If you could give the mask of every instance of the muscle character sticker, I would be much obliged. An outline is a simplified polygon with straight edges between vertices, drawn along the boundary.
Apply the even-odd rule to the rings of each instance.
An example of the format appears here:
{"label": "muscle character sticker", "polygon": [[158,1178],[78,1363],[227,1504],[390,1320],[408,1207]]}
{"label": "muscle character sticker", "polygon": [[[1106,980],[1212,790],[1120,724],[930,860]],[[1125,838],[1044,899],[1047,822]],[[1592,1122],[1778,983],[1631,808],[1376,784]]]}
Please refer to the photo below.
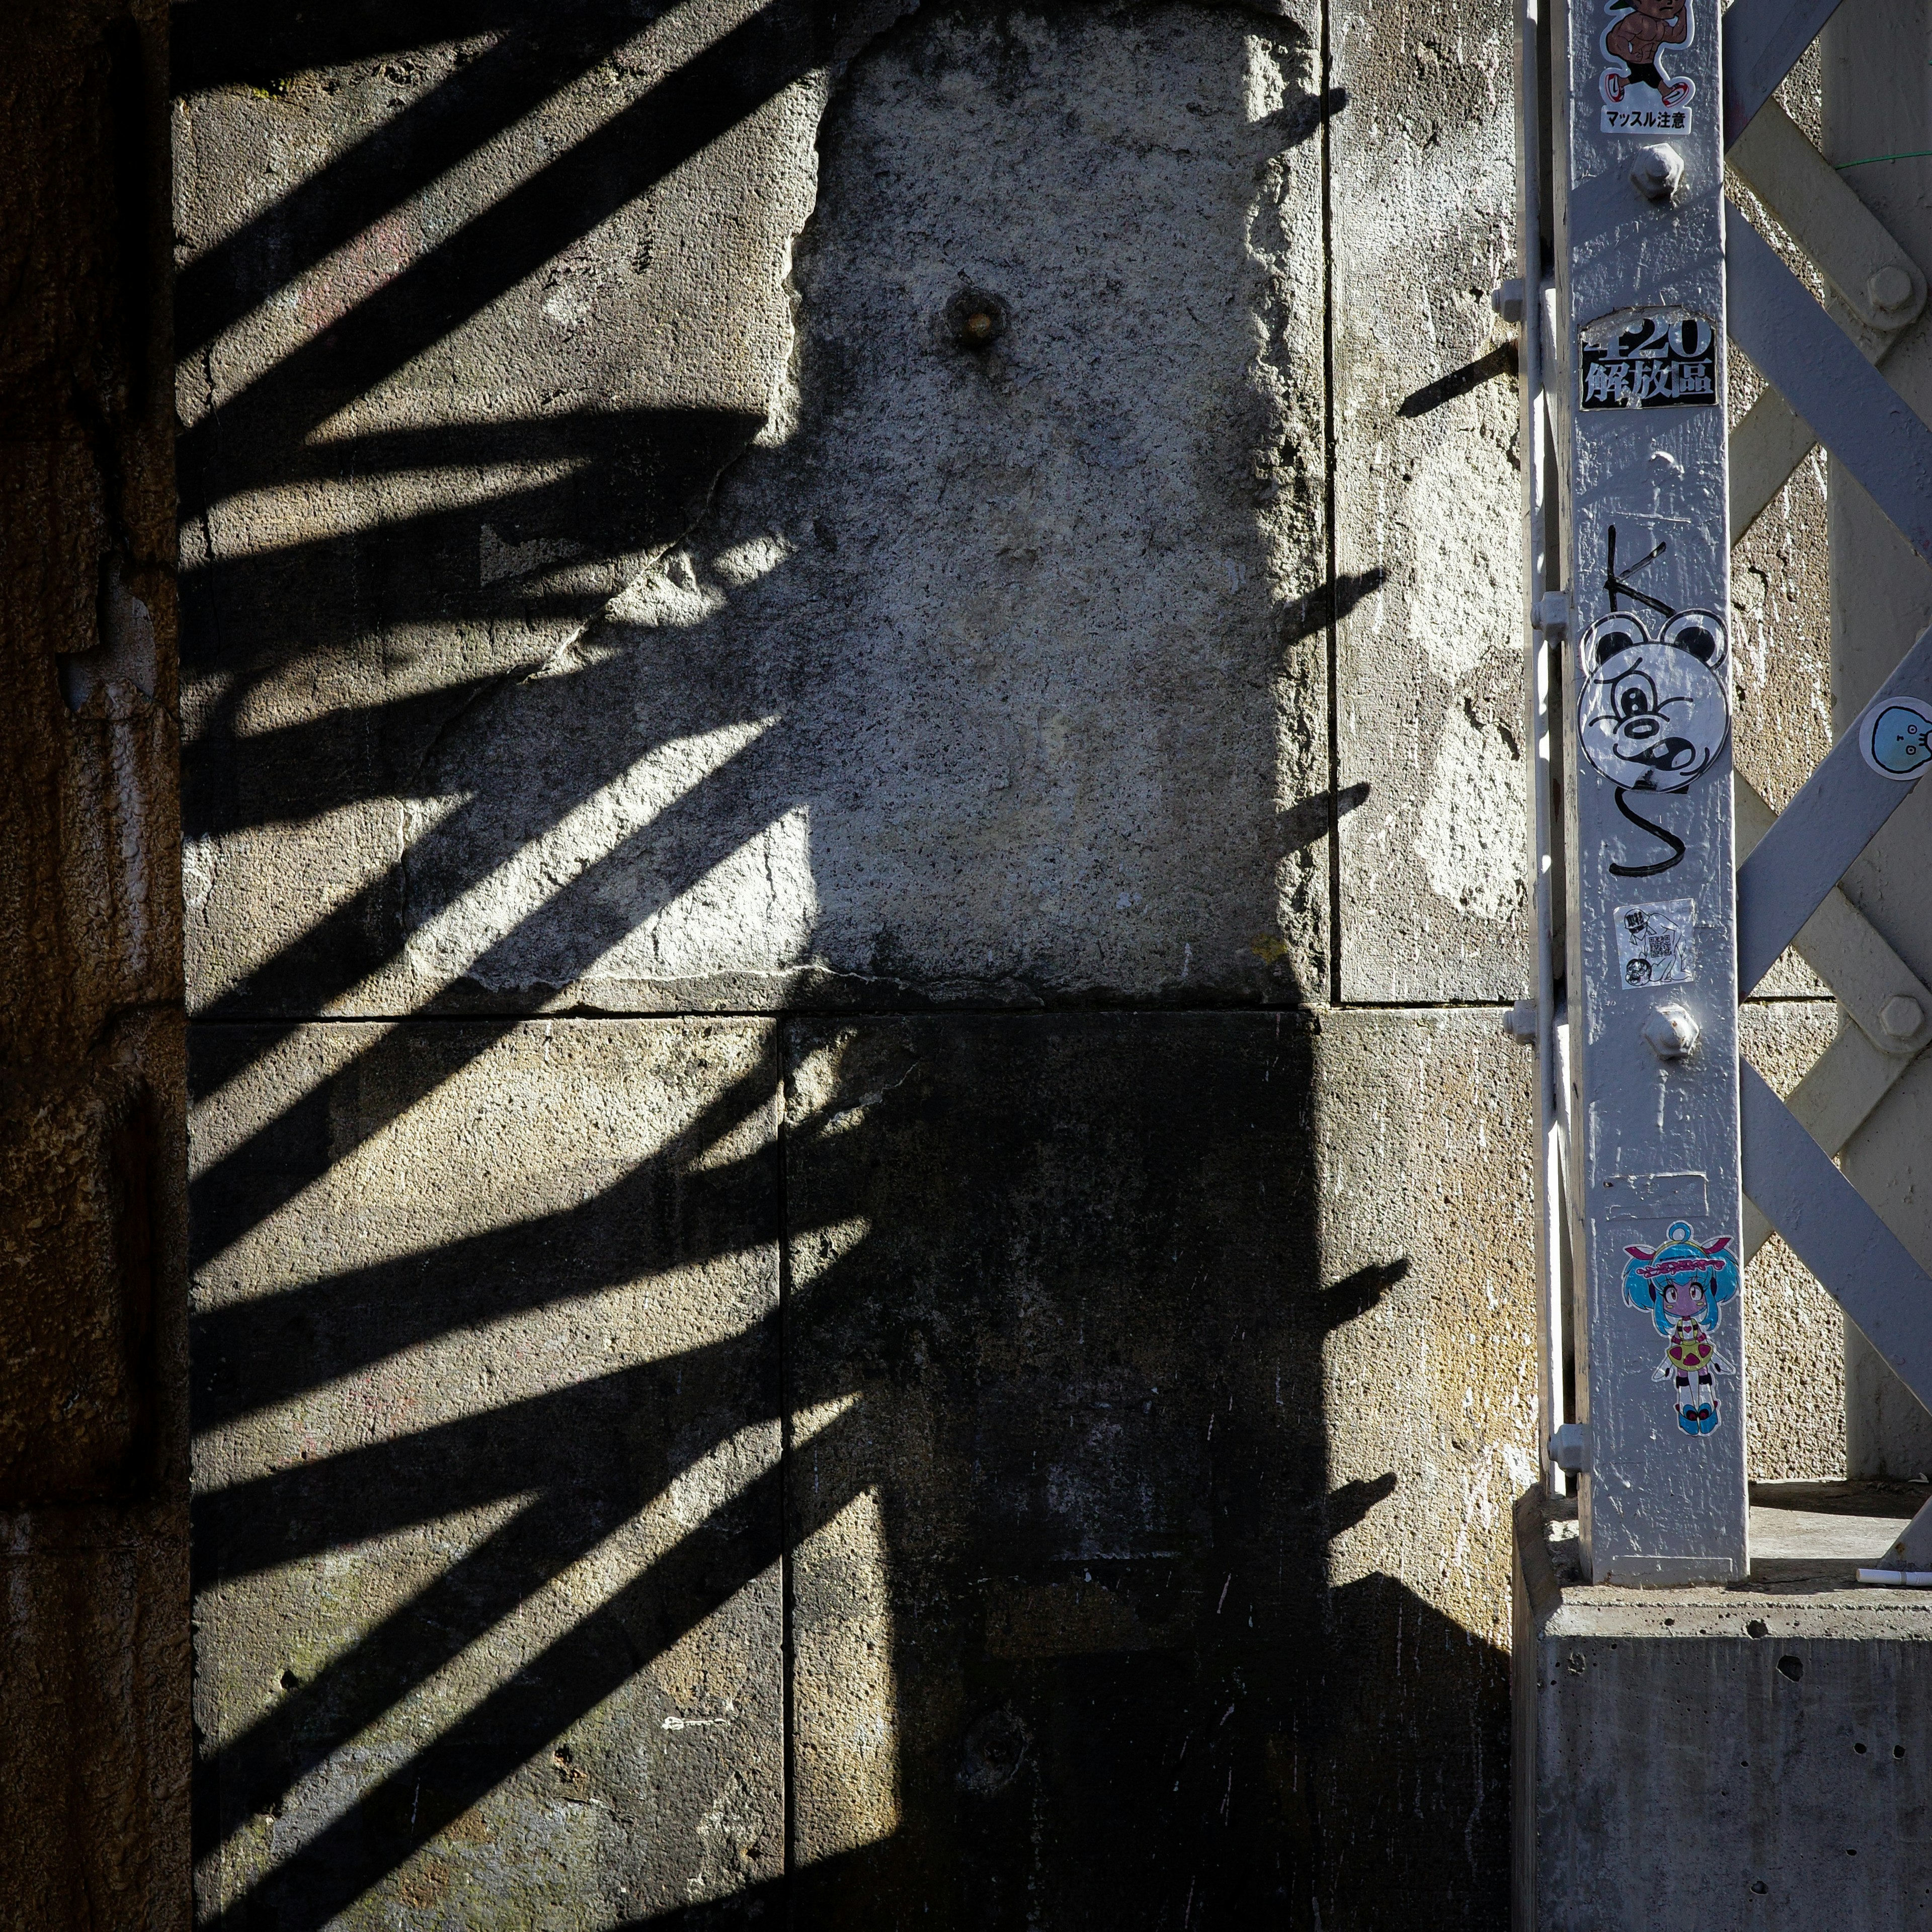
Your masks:
{"label": "muscle character sticker", "polygon": [[1874,706],[1859,725],[1859,744],[1865,764],[1883,777],[1912,783],[1932,765],[1932,707],[1914,698],[1900,697],[1885,700]]}
{"label": "muscle character sticker", "polygon": [[1644,987],[1690,982],[1695,980],[1694,901],[1687,898],[1616,908],[1615,913],[1620,982],[1628,987]]}
{"label": "muscle character sticker", "polygon": [[1735,1373],[1733,1365],[1718,1352],[1712,1338],[1720,1324],[1722,1305],[1737,1295],[1742,1275],[1730,1236],[1702,1245],[1695,1240],[1690,1222],[1672,1222],[1664,1245],[1654,1250],[1628,1246],[1622,1287],[1630,1305],[1648,1315],[1666,1344],[1664,1359],[1652,1372],[1653,1381],[1672,1381],[1678,1426],[1686,1434],[1700,1436],[1713,1433],[1720,1418],[1713,1384],[1715,1373]]}
{"label": "muscle character sticker", "polygon": [[1668,72],[1663,62],[1666,49],[1688,48],[1694,38],[1693,0],[1606,0],[1610,20],[1600,41],[1607,63],[1599,79],[1604,101],[1600,129],[1605,133],[1687,133],[1693,123],[1690,105],[1696,90],[1694,80]]}

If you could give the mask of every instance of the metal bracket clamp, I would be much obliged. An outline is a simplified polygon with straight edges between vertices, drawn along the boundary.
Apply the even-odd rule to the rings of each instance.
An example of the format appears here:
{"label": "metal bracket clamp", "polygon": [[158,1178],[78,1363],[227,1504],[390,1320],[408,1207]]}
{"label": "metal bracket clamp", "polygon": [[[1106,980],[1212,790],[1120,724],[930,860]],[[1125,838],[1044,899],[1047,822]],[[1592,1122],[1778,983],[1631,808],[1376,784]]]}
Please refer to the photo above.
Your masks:
{"label": "metal bracket clamp", "polygon": [[1926,302],[1926,280],[1916,264],[1775,102],[1768,101],[1728,153],[1727,164],[1757,194],[1864,326],[1891,334],[1906,327],[1922,312]]}
{"label": "metal bracket clamp", "polygon": [[1726,271],[1729,329],[1737,344],[1922,555],[1932,560],[1932,429],[1928,429],[1737,210],[1731,209],[1727,224]]}

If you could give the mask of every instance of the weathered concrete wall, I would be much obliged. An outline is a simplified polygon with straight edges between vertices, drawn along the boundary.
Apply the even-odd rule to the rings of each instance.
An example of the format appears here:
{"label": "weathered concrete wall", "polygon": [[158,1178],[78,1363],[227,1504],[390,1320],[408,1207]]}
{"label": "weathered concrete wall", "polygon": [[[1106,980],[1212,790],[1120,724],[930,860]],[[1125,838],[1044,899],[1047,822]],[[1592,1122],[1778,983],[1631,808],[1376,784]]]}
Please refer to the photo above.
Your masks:
{"label": "weathered concrete wall", "polygon": [[543,1906],[561,1924],[764,1896],[790,1867],[795,1908],[830,1922],[1108,1922],[1146,1912],[1374,1924],[1389,1898],[1427,1892],[1454,1922],[1486,1923],[1504,1885],[1505,1592],[1492,1545],[1532,1462],[1522,1160],[1522,1063],[1486,1016],[1086,1015],[748,1020],[574,1020],[200,1031],[198,1144],[215,1162],[199,1196],[196,1338],[206,1905],[373,1926],[406,1907],[455,1924]]}
{"label": "weathered concrete wall", "polygon": [[[728,1923],[1299,1924],[1496,1924],[1505,1890],[1508,1504],[1534,1467],[1526,1064],[1498,1022],[1523,984],[1514,384],[1486,290],[1508,256],[1507,11],[1086,5],[818,11],[592,0],[457,21],[407,4],[315,20],[203,0],[177,11],[188,949],[193,1031],[200,1896],[221,1925]],[[1795,1078],[1808,1016],[1767,1016]]]}
{"label": "weathered concrete wall", "polygon": [[181,1027],[172,488],[166,338],[165,8],[49,0],[12,10],[0,96],[0,638],[7,699],[0,717],[0,912],[9,950],[0,988],[0,1922],[8,1927],[181,1928],[188,1923],[188,1641]]}

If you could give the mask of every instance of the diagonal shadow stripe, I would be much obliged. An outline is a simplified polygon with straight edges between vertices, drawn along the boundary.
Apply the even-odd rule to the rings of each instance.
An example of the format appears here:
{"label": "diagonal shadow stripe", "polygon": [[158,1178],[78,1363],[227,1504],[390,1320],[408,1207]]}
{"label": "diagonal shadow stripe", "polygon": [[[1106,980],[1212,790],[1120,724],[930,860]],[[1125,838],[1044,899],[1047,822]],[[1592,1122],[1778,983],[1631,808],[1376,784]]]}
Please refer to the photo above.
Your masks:
{"label": "diagonal shadow stripe", "polygon": [[[786,734],[781,723],[719,761],[703,782],[630,831],[557,890],[520,914],[447,985],[424,999],[418,1012],[463,1012],[466,986],[487,986],[491,1003],[531,1006],[568,986],[618,938],[664,909],[795,801],[789,798],[770,812],[778,781],[766,772]],[[555,795],[514,826],[478,840],[484,848],[435,875],[430,870],[460,836],[470,837],[471,808],[460,808],[404,856],[249,974],[245,982],[208,1002],[196,1014],[200,1021],[304,1016],[346,994],[395,959],[405,917],[418,933],[627,769],[614,764],[591,775],[596,782]],[[580,948],[562,961],[558,978],[512,991],[506,983],[516,952],[533,926],[546,921],[560,930],[578,910],[593,905],[614,868],[634,863],[642,848],[654,842],[664,854],[653,890],[598,922],[608,928],[596,953]],[[384,941],[372,958],[372,934],[380,931]]]}
{"label": "diagonal shadow stripe", "polygon": [[325,9],[263,7],[258,0],[195,0],[170,9],[171,88],[181,95],[238,84],[267,87],[305,70],[348,64],[494,31],[511,31],[529,22],[531,0],[339,0]]}
{"label": "diagonal shadow stripe", "polygon": [[[377,39],[399,50],[500,30],[503,38],[322,167],[184,268],[176,282],[176,354],[186,358],[407,198],[448,172],[644,29],[646,20],[629,0],[557,0],[534,18],[528,5],[502,8],[494,20],[484,8],[395,4],[382,9],[388,24],[373,33],[374,20],[263,24],[264,9],[251,0],[245,14],[203,1],[177,15],[189,44],[176,50],[173,80],[178,92],[190,94],[240,77],[273,83],[295,72],[368,58]],[[216,43],[221,37],[235,45],[228,54]]]}
{"label": "diagonal shadow stripe", "polygon": [[818,0],[773,0],[768,4],[366,298],[334,327],[303,345],[177,439],[181,516],[195,517],[224,496],[280,478],[286,447],[346,402],[394,373],[730,130],[824,59],[828,42]]}
{"label": "diagonal shadow stripe", "polygon": [[[769,1146],[750,1159],[691,1172],[682,1163],[708,1142],[704,1130],[734,1126],[746,1110],[722,1102],[674,1147],[585,1204],[386,1264],[344,1273],[191,1318],[190,1347],[196,1370],[194,1424],[199,1432],[218,1427],[449,1333],[776,1242],[776,1148]],[[252,1221],[260,1204],[253,1190],[244,1195],[238,1219]]]}
{"label": "diagonal shadow stripe", "polygon": [[[363,640],[398,623],[456,622],[471,617],[585,619],[602,609],[620,584],[599,578],[563,589],[548,580],[554,565],[485,583],[480,563],[480,531],[488,524],[506,543],[566,536],[579,553],[561,567],[580,572],[657,549],[688,527],[700,512],[718,473],[752,440],[763,418],[732,410],[671,409],[579,413],[566,434],[533,435],[524,455],[515,453],[520,424],[453,427],[382,440],[386,448],[365,452],[361,442],[306,446],[290,454],[290,478],[354,479],[370,475],[386,458],[394,468],[440,470],[444,501],[406,517],[291,544],[256,544],[242,554],[187,563],[180,575],[187,671],[202,675],[221,669],[256,676],[295,647],[308,654]],[[573,466],[566,476],[493,493],[476,472],[495,465],[525,467],[562,460]]]}
{"label": "diagonal shadow stripe", "polygon": [[747,1366],[776,1347],[777,1317],[772,1313],[723,1340],[406,1434],[400,1434],[204,1492],[195,1500],[193,1568],[197,1591],[539,1489],[573,1489],[625,1501],[604,1520],[609,1528],[660,1486],[662,1472],[692,1458],[697,1418],[709,1416],[698,1453],[710,1449],[742,1424],[747,1412]]}
{"label": "diagonal shadow stripe", "polygon": [[[694,1531],[430,1744],[371,1790],[355,1810],[326,1827],[308,1844],[212,1921],[219,1932],[244,1932],[250,1902],[269,1894],[280,1910],[282,1932],[317,1932],[550,1743],[768,1569],[778,1556],[776,1540],[750,1532],[727,1540],[722,1548],[707,1525]],[[781,1521],[786,1487],[782,1468],[758,1477],[739,1497],[741,1520],[752,1526]],[[788,1534],[796,1540],[830,1516],[832,1497],[813,1499],[812,1522],[793,1524]],[[823,1438],[832,1442],[856,1426],[856,1413],[832,1423]],[[410,1822],[386,1839],[370,1828],[373,1819]]]}
{"label": "diagonal shadow stripe", "polygon": [[[409,1060],[400,1034],[389,1031],[335,1071],[323,1088],[296,1096],[190,1183],[189,1204],[196,1253],[205,1258],[232,1244],[327,1169],[497,1043],[520,1020],[500,1012],[473,1022],[474,1030],[459,1036],[458,1056],[435,1067]],[[765,822],[756,797],[739,796],[721,829],[713,818],[716,801],[698,805],[693,794],[658,815],[598,862],[586,867],[565,890],[518,920],[472,968],[488,974],[529,924],[546,914],[566,920],[577,902],[596,902],[610,866],[623,863],[628,848],[660,826],[674,843],[684,820],[697,820],[675,862],[659,868],[655,900],[626,910],[626,927],[640,922],[687,891]],[[289,1040],[305,1022],[298,1018],[285,1022],[236,1021],[224,1036],[206,1036],[227,1048],[212,1065],[204,1059],[196,1072],[196,1093],[204,1095],[244,1074],[248,1066]],[[352,1129],[331,1120],[327,1086],[343,1081],[368,1082],[386,1099]],[[394,871],[311,931],[338,941],[396,887]],[[197,1019],[196,1031],[222,1022],[224,1004],[247,1009],[273,1002],[257,976]],[[464,1009],[461,986],[424,1004],[424,1015]],[[242,1176],[257,1174],[240,1216],[231,1204]],[[538,1010],[547,988],[525,988],[519,1005]],[[735,1089],[704,1117],[743,1104]],[[712,774],[718,779],[758,747],[755,743]],[[385,1070],[403,1072],[400,1079],[376,1084]],[[285,967],[299,956],[292,947],[279,956]],[[274,1177],[263,1185],[258,1170]]]}
{"label": "diagonal shadow stripe", "polygon": [[599,1540],[597,1505],[585,1498],[547,1491],[476,1546],[222,1748],[196,1762],[193,1814],[194,1855],[198,1861],[218,1850],[250,1815],[268,1811],[284,1794],[395,1704],[406,1690],[424,1682]]}

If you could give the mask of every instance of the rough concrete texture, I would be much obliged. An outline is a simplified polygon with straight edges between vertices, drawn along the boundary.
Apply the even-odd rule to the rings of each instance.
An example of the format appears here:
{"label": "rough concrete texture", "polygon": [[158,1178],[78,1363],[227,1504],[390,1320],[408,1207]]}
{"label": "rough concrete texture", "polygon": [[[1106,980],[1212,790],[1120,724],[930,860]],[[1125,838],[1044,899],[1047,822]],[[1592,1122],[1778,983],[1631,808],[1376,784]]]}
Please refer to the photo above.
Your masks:
{"label": "rough concrete texture", "polygon": [[[348,299],[346,256],[311,270],[204,355],[187,472],[212,505],[189,573],[197,638],[191,896],[196,998],[208,1010],[376,1010],[591,1000],[605,1008],[1085,998],[1288,1001],[1325,988],[1328,952],[1324,632],[1306,614],[1319,576],[1323,455],[1318,145],[1310,35],[1290,22],[1175,7],[1041,16],[971,8],[902,27],[859,63],[830,112],[814,185],[808,88],[794,88],[685,172],[729,224],[649,199],[577,244],[596,309],[534,272],[439,348],[434,369],[373,388],[338,416],[344,442],[416,446],[436,419],[449,464],[496,411],[508,367],[538,390],[594,380],[598,422],[667,378],[709,398],[728,375],[734,436],[773,416],[702,526],[604,604],[638,556],[689,520],[702,463],[673,497],[656,474],[602,479],[598,520],[586,517],[588,484],[513,526],[464,467],[430,480],[338,485],[269,476],[224,421],[252,421],[253,331],[315,334],[314,303]],[[183,219],[203,256],[240,218],[265,139],[286,177],[310,182],[389,82],[302,82],[267,110],[236,87],[197,94],[184,111]],[[434,512],[466,532],[444,612],[418,610],[424,540],[397,541]],[[686,300],[718,323],[723,374],[652,334]],[[634,274],[640,222],[698,256],[690,285]],[[616,124],[647,74],[614,92],[601,81],[557,140]],[[531,165],[514,148],[478,157],[469,194],[500,192]],[[428,622],[469,598],[555,613],[527,621]],[[290,574],[326,524],[338,584]],[[640,34],[661,68],[680,50],[680,13]],[[354,761],[318,790],[314,754],[326,739]],[[603,558],[601,576],[561,561],[564,544]]]}
{"label": "rough concrete texture", "polygon": [[1528,1496],[1516,1510],[1515,1729],[1519,1932],[1630,1932],[1678,1921],[1714,1928],[1832,1926],[1872,1932],[1932,1922],[1924,1846],[1932,1774],[1919,1714],[1932,1694],[1932,1601],[1922,1592],[1858,1588],[1852,1570],[1882,1550],[1926,1493],[1918,1486],[1837,1484],[1753,1492],[1754,1575],[1744,1586],[1663,1592],[1587,1586],[1577,1581],[1574,1522],[1544,1523],[1539,1498]]}
{"label": "rough concrete texture", "polygon": [[164,7],[38,0],[11,10],[0,103],[0,646],[8,700],[0,714],[0,924],[9,944],[0,993],[0,1562],[6,1617],[0,1643],[0,1926],[174,1928],[187,1924],[187,1633],[179,966],[170,424],[166,392]]}
{"label": "rough concrete texture", "polygon": [[[1748,1474],[1756,1481],[1842,1478],[1846,1474],[1846,1392],[1843,1315],[1838,1304],[1774,1233],[1745,1268],[1743,1307]],[[1741,1010],[1740,1051],[1777,1093],[1787,1097],[1842,1024],[1834,1004],[1820,1000],[1749,1003]]]}
{"label": "rough concrete texture", "polygon": [[[755,1917],[789,1865],[793,1911],[810,1923],[1099,1924],[1161,1918],[1373,1925],[1425,1892],[1449,1924],[1493,1924],[1504,1886],[1503,1516],[1533,1466],[1520,1058],[1486,1016],[1120,1015],[929,1016],[787,1022],[782,1181],[772,1028],[762,1021],[562,1021],[196,1029],[196,1312],[202,1905],[236,1924],[570,1924],[714,1906]],[[789,1688],[791,1824],[787,1839],[782,1710]]]}
{"label": "rough concrete texture", "polygon": [[777,1084],[770,1023],[542,1022],[304,1029],[285,1038],[248,1027],[197,1028],[195,1290],[199,1724],[206,1775],[196,1819],[202,1911],[226,1925],[601,1925],[701,1905],[778,1871],[784,1842],[779,1578]]}
{"label": "rough concrete texture", "polygon": [[[1486,1022],[1420,1016],[1402,1022],[1128,1016],[802,1022],[788,1029],[788,1384],[800,1412],[826,1419],[789,1466],[794,1533],[814,1539],[794,1570],[798,1893],[815,1922],[962,1924],[1384,1924],[1397,1900],[1431,1896],[1443,1923],[1492,1923],[1503,1885],[1502,1700],[1507,1608],[1494,1532],[1533,1461],[1520,1190],[1486,1183],[1480,1147],[1518,1166],[1521,1076]],[[1372,1190],[1356,1184],[1375,1148],[1390,1150]]]}
{"label": "rough concrete texture", "polygon": [[1339,98],[1331,124],[1335,418],[1334,578],[1328,598],[1338,628],[1337,692],[1342,998],[1367,1000],[1514,999],[1525,989],[1528,870],[1521,663],[1521,531],[1514,342],[1488,298],[1515,262],[1511,10],[1486,0],[1474,8],[1354,4],[1336,8],[1330,25]]}
{"label": "rough concrete texture", "polygon": [[[1176,4],[861,11],[585,0],[459,21],[418,4],[299,12],[200,0],[178,10],[176,148],[196,1188],[200,1898],[223,1928],[749,1923],[1349,1925],[1496,1924],[1504,1897],[1507,1504],[1534,1469],[1526,1064],[1490,1010],[1286,1011],[1345,993],[1372,1000],[1510,999],[1523,978],[1513,383],[1486,292],[1509,253],[1505,9],[1440,24],[1400,8],[1336,15],[1325,98],[1319,16]],[[1331,464],[1324,332],[1339,371]]]}

